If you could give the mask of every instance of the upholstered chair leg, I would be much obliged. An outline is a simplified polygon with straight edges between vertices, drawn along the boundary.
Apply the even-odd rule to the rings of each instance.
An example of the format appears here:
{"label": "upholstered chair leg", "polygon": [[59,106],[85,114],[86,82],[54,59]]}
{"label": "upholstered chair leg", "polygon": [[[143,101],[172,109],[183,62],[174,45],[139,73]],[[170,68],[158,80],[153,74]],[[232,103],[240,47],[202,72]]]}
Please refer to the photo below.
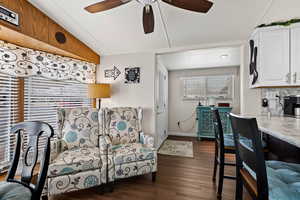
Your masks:
{"label": "upholstered chair leg", "polygon": [[156,180],[156,172],[153,172],[152,175],[152,182],[155,182]]}
{"label": "upholstered chair leg", "polygon": [[45,195],[41,197],[41,200],[48,200],[48,196]]}
{"label": "upholstered chair leg", "polygon": [[112,193],[114,190],[114,182],[111,182],[110,185],[110,192]]}
{"label": "upholstered chair leg", "polygon": [[97,194],[102,195],[104,195],[106,191],[106,185],[101,185],[97,187]]}
{"label": "upholstered chair leg", "polygon": [[108,184],[107,182],[105,189],[106,187],[105,191],[108,192],[112,193],[114,190],[114,182],[109,182]]}

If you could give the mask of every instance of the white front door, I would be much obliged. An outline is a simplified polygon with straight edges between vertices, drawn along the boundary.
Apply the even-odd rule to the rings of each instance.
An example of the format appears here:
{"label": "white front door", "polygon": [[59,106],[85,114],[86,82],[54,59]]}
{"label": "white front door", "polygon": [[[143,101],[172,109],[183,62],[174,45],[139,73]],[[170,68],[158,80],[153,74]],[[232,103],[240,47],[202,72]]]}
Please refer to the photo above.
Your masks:
{"label": "white front door", "polygon": [[156,107],[156,136],[157,134],[156,141],[156,147],[159,148],[160,146],[167,137],[168,135],[168,72],[166,68],[160,64],[158,62],[157,66],[156,79],[156,101],[155,99]]}

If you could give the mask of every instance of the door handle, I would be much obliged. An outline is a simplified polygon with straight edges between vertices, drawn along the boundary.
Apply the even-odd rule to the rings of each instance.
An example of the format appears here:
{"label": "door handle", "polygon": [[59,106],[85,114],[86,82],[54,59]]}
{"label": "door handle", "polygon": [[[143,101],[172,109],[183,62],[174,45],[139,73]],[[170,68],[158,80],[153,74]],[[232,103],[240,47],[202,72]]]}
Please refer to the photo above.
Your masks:
{"label": "door handle", "polygon": [[295,72],[294,75],[294,83],[297,83],[297,72]]}

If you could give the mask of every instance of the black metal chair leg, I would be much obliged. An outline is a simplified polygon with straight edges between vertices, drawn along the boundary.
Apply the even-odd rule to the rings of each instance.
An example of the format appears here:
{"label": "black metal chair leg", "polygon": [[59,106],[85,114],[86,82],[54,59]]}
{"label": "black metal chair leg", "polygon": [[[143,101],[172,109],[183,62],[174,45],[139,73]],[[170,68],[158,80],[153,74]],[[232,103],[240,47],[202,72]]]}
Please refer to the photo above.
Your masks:
{"label": "black metal chair leg", "polygon": [[235,199],[238,200],[242,200],[243,198],[243,182],[241,177],[239,173],[237,171],[236,180],[236,190]]}
{"label": "black metal chair leg", "polygon": [[152,182],[155,182],[156,180],[156,172],[153,172],[152,175]]}
{"label": "black metal chair leg", "polygon": [[224,176],[224,162],[221,161],[219,165],[219,178],[218,189],[217,198],[220,199],[221,199],[222,195],[223,186]]}

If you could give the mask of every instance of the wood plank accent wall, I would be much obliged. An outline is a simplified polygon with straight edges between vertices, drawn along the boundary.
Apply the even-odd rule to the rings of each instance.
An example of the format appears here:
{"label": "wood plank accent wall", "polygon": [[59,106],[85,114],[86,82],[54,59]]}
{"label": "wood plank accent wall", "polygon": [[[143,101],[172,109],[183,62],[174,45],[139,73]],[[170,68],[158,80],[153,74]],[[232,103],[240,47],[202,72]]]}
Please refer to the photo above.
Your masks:
{"label": "wood plank accent wall", "polygon": [[41,41],[29,36],[23,34],[19,32],[12,29],[8,28],[0,23],[0,39],[23,47],[27,47],[33,49],[47,52],[58,55],[62,55],[68,57],[77,59],[81,60],[85,60],[91,62],[93,61],[86,59],[85,59],[79,56],[64,50],[51,45]]}
{"label": "wood plank accent wall", "polygon": [[[53,53],[53,49],[61,49],[56,54],[70,57],[70,55],[75,55],[71,57],[83,60],[97,64],[101,63],[100,62],[100,56],[82,42],[80,41],[67,31],[31,4],[26,0],[0,0],[0,5],[1,5],[16,12],[20,15],[20,24],[18,27],[4,21],[0,19],[0,25],[4,26],[17,32],[20,33],[18,37],[24,36],[23,40],[27,40],[28,36],[43,43],[42,48],[37,50],[45,51]],[[65,34],[66,38],[66,43],[61,44],[56,41],[55,34],[57,32],[61,32]],[[34,48],[28,42],[23,44],[18,44],[18,45],[30,48]],[[4,38],[0,38],[0,39],[8,40]],[[13,41],[7,41],[13,43]]]}

